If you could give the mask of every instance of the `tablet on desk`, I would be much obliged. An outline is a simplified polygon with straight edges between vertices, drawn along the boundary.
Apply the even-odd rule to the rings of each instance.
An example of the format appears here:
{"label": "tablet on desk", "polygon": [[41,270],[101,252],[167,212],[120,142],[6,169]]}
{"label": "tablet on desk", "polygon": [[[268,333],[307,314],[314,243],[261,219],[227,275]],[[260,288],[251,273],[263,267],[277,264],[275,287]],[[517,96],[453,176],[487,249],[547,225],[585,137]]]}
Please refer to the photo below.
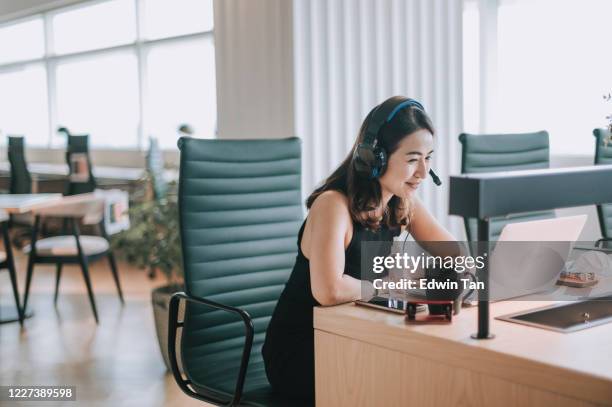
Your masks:
{"label": "tablet on desk", "polygon": [[592,242],[586,243],[582,242],[574,246],[574,250],[578,250],[591,251],[589,250],[600,251],[606,253],[612,253],[612,241],[599,241],[597,242]]}
{"label": "tablet on desk", "polygon": [[[385,297],[376,296],[367,301],[361,300],[356,300],[355,303],[357,305],[369,307],[383,310],[387,311],[401,314],[405,314],[406,312],[408,302],[404,300],[400,299]],[[425,305],[421,304],[417,306],[417,312],[424,311],[425,309]]]}

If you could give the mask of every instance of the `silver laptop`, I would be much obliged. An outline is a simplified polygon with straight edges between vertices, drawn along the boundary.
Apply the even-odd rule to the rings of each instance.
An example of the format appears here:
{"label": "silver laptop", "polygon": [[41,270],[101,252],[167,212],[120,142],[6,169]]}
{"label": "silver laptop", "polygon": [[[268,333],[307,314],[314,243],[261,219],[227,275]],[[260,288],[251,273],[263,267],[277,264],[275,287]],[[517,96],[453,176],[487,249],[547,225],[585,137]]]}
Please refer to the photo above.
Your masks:
{"label": "silver laptop", "polygon": [[574,216],[524,222],[512,223],[505,226],[491,255],[489,262],[489,298],[493,301],[503,300],[554,289],[558,276],[564,267],[568,257],[586,222],[587,215]]}

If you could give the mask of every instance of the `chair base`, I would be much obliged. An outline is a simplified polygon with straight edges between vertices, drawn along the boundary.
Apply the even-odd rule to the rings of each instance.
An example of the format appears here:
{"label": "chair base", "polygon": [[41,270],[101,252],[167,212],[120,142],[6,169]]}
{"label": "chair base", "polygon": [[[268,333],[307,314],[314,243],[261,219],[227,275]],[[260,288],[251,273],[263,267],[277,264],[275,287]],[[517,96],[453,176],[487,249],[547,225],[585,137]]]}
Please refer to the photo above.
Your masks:
{"label": "chair base", "polygon": [[[6,306],[0,306],[0,324],[6,324],[8,323],[19,322],[19,317],[18,313],[14,307]],[[24,313],[24,320],[32,317],[34,314],[30,309]]]}

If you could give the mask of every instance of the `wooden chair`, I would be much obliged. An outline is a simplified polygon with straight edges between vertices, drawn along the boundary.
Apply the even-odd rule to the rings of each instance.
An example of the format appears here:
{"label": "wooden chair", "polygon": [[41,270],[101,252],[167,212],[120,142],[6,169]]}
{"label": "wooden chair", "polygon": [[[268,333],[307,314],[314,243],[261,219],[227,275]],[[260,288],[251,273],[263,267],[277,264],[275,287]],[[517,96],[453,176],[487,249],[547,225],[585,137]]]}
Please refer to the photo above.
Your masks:
{"label": "wooden chair", "polygon": [[[25,145],[23,136],[12,136],[8,135],[7,154],[10,165],[10,176],[9,193],[14,194],[29,194],[33,193],[33,178],[29,171],[25,156]],[[17,230],[13,238],[13,242],[16,246],[21,248],[29,238],[34,220],[31,214],[20,214],[18,215],[10,215],[9,224],[9,228],[14,231]]]}
{"label": "wooden chair", "polygon": [[97,184],[92,169],[92,164],[88,146],[88,135],[68,135],[67,140],[66,160],[69,168],[69,174],[66,188],[65,195],[73,195],[93,192],[96,188]]}
{"label": "wooden chair", "polygon": [[[34,227],[32,233],[31,244],[26,247],[24,251],[29,253],[23,309],[25,312],[35,263],[36,264],[56,264],[56,279],[54,299],[54,303],[57,303],[62,268],[63,264],[79,264],[84,278],[95,320],[98,324],[98,315],[91,283],[88,266],[90,262],[103,257],[108,259],[121,303],[124,302],[115,259],[110,249],[108,238],[104,225],[104,199],[92,193],[65,197],[56,204],[32,211],[35,216]],[[71,233],[58,236],[38,239],[39,226],[42,218],[59,218],[66,219]],[[80,235],[80,224],[87,225],[98,225],[100,236]]]}

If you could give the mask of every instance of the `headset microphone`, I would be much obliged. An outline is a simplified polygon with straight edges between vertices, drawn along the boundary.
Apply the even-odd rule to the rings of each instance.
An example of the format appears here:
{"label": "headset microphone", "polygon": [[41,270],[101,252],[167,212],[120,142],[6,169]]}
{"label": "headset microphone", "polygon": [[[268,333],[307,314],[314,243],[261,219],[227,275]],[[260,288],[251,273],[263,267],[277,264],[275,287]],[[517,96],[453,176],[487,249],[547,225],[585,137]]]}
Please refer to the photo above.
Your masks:
{"label": "headset microphone", "polygon": [[436,185],[436,186],[440,186],[442,183],[440,179],[431,168],[429,171],[429,175],[431,176],[433,181]]}

